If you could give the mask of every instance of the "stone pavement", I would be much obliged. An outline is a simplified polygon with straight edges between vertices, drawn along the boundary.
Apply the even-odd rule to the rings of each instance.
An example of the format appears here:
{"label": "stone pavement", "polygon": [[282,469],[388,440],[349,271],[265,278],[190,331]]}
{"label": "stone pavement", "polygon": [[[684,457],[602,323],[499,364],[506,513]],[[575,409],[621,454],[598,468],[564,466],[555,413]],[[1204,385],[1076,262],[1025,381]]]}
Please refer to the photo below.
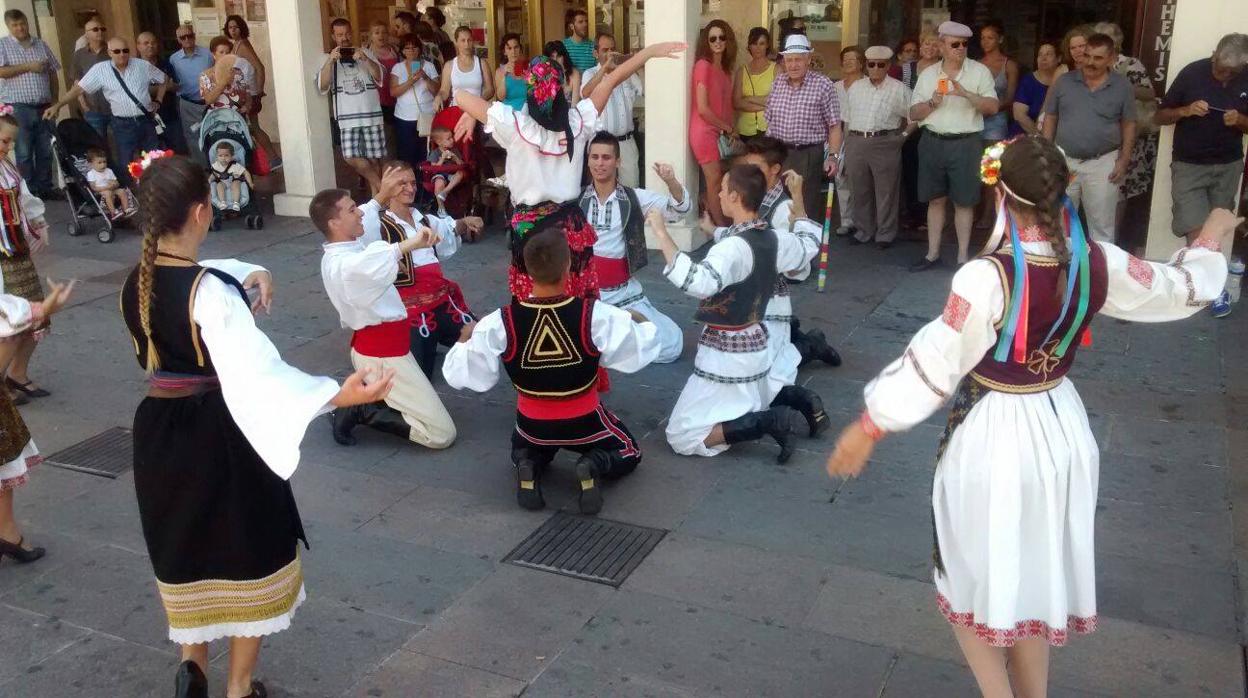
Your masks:
{"label": "stone pavement", "polygon": [[[334,445],[324,419],[310,428],[294,484],[313,547],[304,556],[309,597],[289,630],[266,640],[259,673],[275,696],[965,696],[975,687],[935,603],[930,577],[929,490],[935,448],[944,415],[884,442],[864,478],[832,483],[822,469],[831,440],[807,441],[787,467],[774,464],[774,445],[746,445],[713,459],[674,457],[663,438],[664,420],[690,368],[696,326],[689,320],[693,304],[660,279],[656,262],[641,274],[653,301],[685,325],[688,349],[680,363],[615,377],[608,401],[648,449],[638,473],[608,489],[603,517],[671,531],[619,590],[500,563],[505,554],[573,496],[568,458],[548,487],[548,512],[524,512],[514,505],[507,442],[514,406],[509,385],[483,395],[456,393],[437,383],[460,430],[459,443],[435,454],[362,429],[355,448]],[[1243,696],[1241,573],[1245,570],[1244,457],[1248,444],[1248,371],[1235,359],[1248,337],[1248,324],[1237,314],[1217,323],[1207,316],[1164,327],[1100,320],[1074,374],[1104,452],[1097,532],[1100,630],[1053,653],[1054,695]],[[0,564],[0,696],[169,696],[177,649],[169,643],[138,522],[131,475],[109,480],[44,465],[17,495],[18,513],[31,539],[50,548],[48,557],[33,565]],[[117,310],[116,292],[138,253],[138,235],[125,230],[112,245],[62,236],[38,263],[45,276],[81,278],[78,294],[37,354],[32,374],[55,394],[21,409],[45,455],[111,427],[128,426],[144,386]],[[796,305],[807,324],[824,328],[847,359],[843,367],[804,369],[801,379],[823,396],[838,428],[858,414],[862,387],[942,305],[951,271],[907,274],[915,244],[885,252],[836,242],[829,294],[816,296],[812,282],[796,288]],[[307,371],[345,375],[347,341],[319,282],[319,237],[305,220],[271,219],[263,233],[231,228],[211,235],[204,256],[238,256],[270,267],[279,283],[275,313],[260,322],[289,361]],[[505,244],[497,234],[446,263],[476,310],[486,313],[504,301]],[[223,695],[224,645],[214,646],[213,695]]]}

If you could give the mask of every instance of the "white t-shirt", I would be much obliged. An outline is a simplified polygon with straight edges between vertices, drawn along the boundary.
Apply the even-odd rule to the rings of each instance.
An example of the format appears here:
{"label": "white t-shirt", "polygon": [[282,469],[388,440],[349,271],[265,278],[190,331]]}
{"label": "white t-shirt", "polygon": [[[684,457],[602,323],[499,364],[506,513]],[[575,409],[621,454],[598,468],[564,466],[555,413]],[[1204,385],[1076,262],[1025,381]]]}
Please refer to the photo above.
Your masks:
{"label": "white t-shirt", "polygon": [[[413,87],[396,98],[394,114],[395,118],[407,121],[417,121],[421,113],[433,114],[434,95],[424,82],[417,82]],[[401,82],[406,82],[410,76],[406,61],[395,64],[390,75]],[[436,69],[431,62],[422,59],[419,69],[430,79],[437,83],[439,77]]]}
{"label": "white t-shirt", "polygon": [[[584,99],[570,109],[569,118],[573,142],[565,144],[566,134],[549,131],[542,127],[526,112],[518,112],[504,102],[496,102],[489,107],[485,132],[493,135],[496,142],[506,149],[506,177],[512,204],[533,206],[546,201],[561,203],[579,199],[585,152],[588,143],[603,126],[601,116],[590,99]],[[569,147],[574,152],[571,160],[567,155]]]}
{"label": "white t-shirt", "polygon": [[116,182],[117,178],[110,167],[100,171],[93,168],[87,171],[86,178],[89,184],[94,188],[106,185],[112,182]]}

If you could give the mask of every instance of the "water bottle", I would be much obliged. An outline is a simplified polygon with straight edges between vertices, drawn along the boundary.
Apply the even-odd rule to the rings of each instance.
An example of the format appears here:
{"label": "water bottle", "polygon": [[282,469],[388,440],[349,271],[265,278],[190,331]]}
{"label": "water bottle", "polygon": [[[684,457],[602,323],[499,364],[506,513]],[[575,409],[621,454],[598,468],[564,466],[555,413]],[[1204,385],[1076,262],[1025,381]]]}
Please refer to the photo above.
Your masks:
{"label": "water bottle", "polygon": [[1243,260],[1239,258],[1234,258],[1229,266],[1229,273],[1226,284],[1226,289],[1229,295],[1231,303],[1237,303],[1240,298],[1242,281],[1245,273],[1246,266]]}

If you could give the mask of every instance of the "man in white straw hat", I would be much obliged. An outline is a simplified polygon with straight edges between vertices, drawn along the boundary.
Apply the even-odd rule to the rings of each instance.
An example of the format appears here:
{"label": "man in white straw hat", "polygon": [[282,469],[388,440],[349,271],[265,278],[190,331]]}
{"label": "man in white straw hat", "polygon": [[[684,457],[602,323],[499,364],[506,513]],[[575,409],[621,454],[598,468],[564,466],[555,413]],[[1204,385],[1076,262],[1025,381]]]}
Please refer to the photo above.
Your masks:
{"label": "man in white straw hat", "polygon": [[854,242],[865,243],[875,240],[882,249],[890,247],[898,232],[901,148],[913,127],[907,126],[911,91],[900,81],[887,75],[894,52],[888,46],[872,46],[865,51],[867,79],[854,82],[847,91],[847,102],[844,106],[846,137],[846,170],[854,196],[853,218],[858,228]]}
{"label": "man in white straw hat", "polygon": [[923,271],[935,265],[939,259],[941,234],[945,221],[945,207],[948,200],[954,203],[959,263],[967,262],[974,210],[979,201],[981,187],[978,168],[982,153],[981,133],[984,127],[984,116],[995,114],[999,107],[993,76],[986,66],[967,57],[967,47],[973,32],[966,25],[946,20],[938,28],[943,60],[926,68],[919,76],[913,92],[909,118],[919,123],[923,130],[919,145],[918,197],[928,203],[928,250],[926,255],[911,267],[911,271]]}
{"label": "man in white straw hat", "polygon": [[[810,70],[812,46],[804,34],[793,34],[787,37],[780,53],[783,60],[784,76],[776,80],[767,98],[765,112],[769,135],[784,142],[789,147],[789,156],[785,166],[804,177],[804,200],[808,202],[822,202],[823,176],[835,177],[839,169],[842,137],[840,108],[833,82],[825,76]],[[831,154],[824,158],[825,143]]]}

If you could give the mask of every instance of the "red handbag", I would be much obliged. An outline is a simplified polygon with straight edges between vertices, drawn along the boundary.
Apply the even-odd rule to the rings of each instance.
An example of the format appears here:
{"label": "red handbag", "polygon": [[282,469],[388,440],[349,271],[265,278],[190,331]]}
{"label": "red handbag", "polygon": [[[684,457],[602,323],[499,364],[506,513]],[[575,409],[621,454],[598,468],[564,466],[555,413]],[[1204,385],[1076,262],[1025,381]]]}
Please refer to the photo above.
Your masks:
{"label": "red handbag", "polygon": [[265,176],[271,173],[271,166],[268,154],[263,148],[257,145],[253,154],[251,172],[257,176]]}

